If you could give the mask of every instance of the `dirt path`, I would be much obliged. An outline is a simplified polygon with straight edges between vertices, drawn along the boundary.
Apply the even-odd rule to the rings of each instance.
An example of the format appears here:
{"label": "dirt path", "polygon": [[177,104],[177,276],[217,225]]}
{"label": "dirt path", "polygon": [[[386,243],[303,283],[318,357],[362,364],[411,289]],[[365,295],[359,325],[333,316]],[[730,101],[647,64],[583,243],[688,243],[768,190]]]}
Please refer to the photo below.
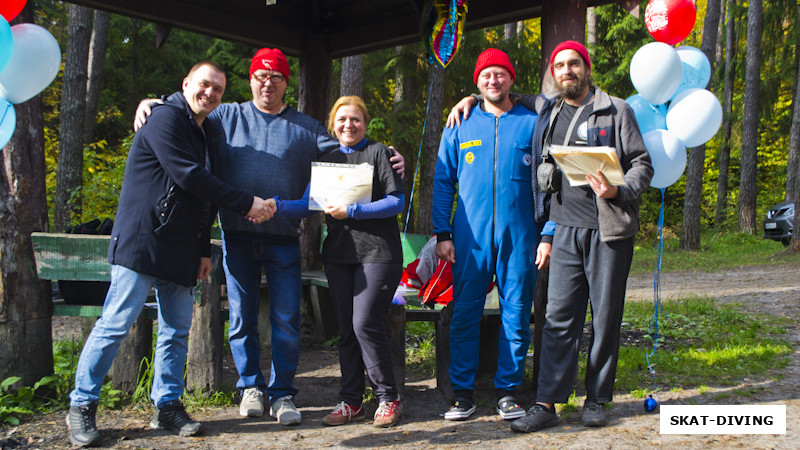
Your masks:
{"label": "dirt path", "polygon": [[[243,419],[238,416],[238,408],[219,408],[196,412],[194,416],[205,424],[204,437],[182,438],[147,429],[150,411],[123,410],[100,413],[98,420],[103,436],[103,446],[118,448],[183,448],[202,449],[321,448],[423,447],[584,448],[630,448],[653,447],[676,448],[800,448],[800,352],[796,351],[782,379],[755,380],[701,394],[695,390],[662,393],[663,404],[708,404],[715,393],[731,392],[725,404],[768,404],[787,405],[787,435],[659,435],[659,414],[644,413],[641,400],[618,394],[610,411],[611,425],[594,430],[582,427],[577,413],[563,413],[558,427],[531,434],[516,434],[494,413],[491,381],[483,377],[476,393],[478,412],[467,422],[456,423],[443,421],[439,416],[447,407],[432,378],[411,378],[407,380],[404,417],[400,425],[391,429],[378,429],[367,423],[331,428],[323,427],[320,421],[336,400],[338,388],[338,364],[335,351],[322,347],[304,348],[296,384],[301,392],[296,401],[304,416],[303,425],[285,429],[269,418]],[[735,269],[716,273],[680,272],[661,274],[661,295],[663,299],[691,296],[707,296],[742,304],[745,310],[792,318],[786,338],[797,350],[800,345],[800,264],[788,263],[782,265]],[[17,428],[1,431],[0,439],[25,437],[27,448],[69,448],[62,413],[39,416]],[[653,301],[653,280],[650,274],[631,278],[628,285],[628,301]],[[738,397],[734,391],[749,387],[762,387],[755,396]],[[529,407],[531,400],[527,389],[521,392],[520,399]],[[368,413],[374,410],[374,405],[369,405]]]}

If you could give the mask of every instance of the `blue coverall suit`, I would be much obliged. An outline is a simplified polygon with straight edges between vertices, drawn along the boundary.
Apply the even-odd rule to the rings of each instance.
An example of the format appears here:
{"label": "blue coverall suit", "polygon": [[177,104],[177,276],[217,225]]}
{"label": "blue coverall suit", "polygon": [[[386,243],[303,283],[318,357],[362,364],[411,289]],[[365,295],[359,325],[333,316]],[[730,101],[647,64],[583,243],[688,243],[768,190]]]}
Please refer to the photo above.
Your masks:
{"label": "blue coverall suit", "polygon": [[[537,272],[534,261],[539,232],[534,217],[534,203],[531,185],[531,138],[537,115],[519,104],[498,118],[484,111],[481,103],[459,127],[445,130],[441,139],[433,185],[432,218],[435,233],[452,232],[456,262],[453,266],[454,308],[450,328],[450,377],[453,390],[474,390],[474,381],[478,366],[480,324],[488,288],[495,275],[500,302],[502,325],[499,336],[497,370],[494,378],[495,388],[513,391],[522,382],[525,358],[530,342],[529,322]],[[457,205],[451,226],[452,203],[457,190]]]}

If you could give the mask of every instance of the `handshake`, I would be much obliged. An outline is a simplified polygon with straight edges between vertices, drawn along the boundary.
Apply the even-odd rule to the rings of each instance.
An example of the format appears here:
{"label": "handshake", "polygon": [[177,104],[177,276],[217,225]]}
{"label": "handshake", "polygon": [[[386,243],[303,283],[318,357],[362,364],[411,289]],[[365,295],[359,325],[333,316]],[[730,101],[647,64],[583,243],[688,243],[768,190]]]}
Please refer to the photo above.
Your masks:
{"label": "handshake", "polygon": [[265,199],[255,196],[251,208],[246,215],[247,219],[252,223],[259,224],[271,219],[276,212],[277,208],[274,198]]}

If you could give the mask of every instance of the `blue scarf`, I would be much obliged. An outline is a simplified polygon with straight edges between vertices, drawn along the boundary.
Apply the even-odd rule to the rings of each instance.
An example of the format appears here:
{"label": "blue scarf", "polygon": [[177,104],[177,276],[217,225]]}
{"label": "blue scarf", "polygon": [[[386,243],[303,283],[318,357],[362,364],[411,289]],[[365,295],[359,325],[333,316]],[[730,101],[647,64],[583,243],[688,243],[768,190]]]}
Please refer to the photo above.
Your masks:
{"label": "blue scarf", "polygon": [[340,151],[345,154],[350,154],[358,150],[359,150],[365,146],[367,142],[367,138],[362,138],[362,139],[359,143],[352,147],[344,145],[345,144],[340,143]]}

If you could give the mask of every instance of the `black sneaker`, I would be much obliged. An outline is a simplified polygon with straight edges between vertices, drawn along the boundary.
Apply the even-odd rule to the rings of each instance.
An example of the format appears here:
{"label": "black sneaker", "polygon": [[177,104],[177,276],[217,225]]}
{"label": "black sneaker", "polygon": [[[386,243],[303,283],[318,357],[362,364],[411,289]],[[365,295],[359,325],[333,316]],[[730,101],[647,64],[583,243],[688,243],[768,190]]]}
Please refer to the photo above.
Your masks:
{"label": "black sneaker", "polygon": [[149,427],[156,429],[166,429],[181,436],[193,436],[201,431],[201,424],[191,418],[185,410],[184,406],[180,402],[176,401],[167,404],[160,408],[156,407],[155,412]]}
{"label": "black sneaker", "polygon": [[445,420],[458,421],[467,419],[475,412],[476,408],[474,404],[469,399],[458,397],[448,411],[445,412],[444,417]]}
{"label": "black sneaker", "polygon": [[519,418],[525,415],[525,411],[518,403],[513,396],[505,396],[498,401],[496,410],[503,420],[510,420]]}
{"label": "black sneaker", "polygon": [[607,425],[608,421],[606,412],[603,404],[590,401],[585,401],[581,418],[583,425],[589,427],[599,427]]}
{"label": "black sneaker", "polygon": [[100,435],[97,429],[95,420],[97,404],[90,404],[85,406],[70,406],[68,414],[66,417],[66,424],[70,432],[69,437],[71,443],[76,446],[83,447],[97,445],[100,440]]}
{"label": "black sneaker", "polygon": [[536,404],[528,410],[524,416],[511,422],[510,427],[513,431],[522,432],[533,432],[558,425],[558,417],[556,413],[549,410],[542,405]]}

